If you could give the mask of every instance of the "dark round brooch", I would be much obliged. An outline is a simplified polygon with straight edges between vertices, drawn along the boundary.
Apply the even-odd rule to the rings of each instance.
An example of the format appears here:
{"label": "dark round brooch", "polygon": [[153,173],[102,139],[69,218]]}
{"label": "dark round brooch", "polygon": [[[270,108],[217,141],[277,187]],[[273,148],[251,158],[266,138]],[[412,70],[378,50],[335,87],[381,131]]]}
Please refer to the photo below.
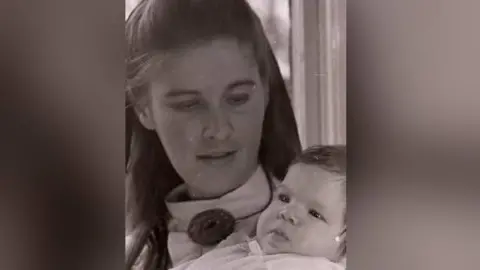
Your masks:
{"label": "dark round brooch", "polygon": [[229,212],[225,210],[220,208],[210,209],[199,213],[193,217],[188,226],[187,232],[190,239],[194,242],[203,246],[211,246],[215,245],[219,243],[231,234],[234,230],[236,221],[233,215]]}

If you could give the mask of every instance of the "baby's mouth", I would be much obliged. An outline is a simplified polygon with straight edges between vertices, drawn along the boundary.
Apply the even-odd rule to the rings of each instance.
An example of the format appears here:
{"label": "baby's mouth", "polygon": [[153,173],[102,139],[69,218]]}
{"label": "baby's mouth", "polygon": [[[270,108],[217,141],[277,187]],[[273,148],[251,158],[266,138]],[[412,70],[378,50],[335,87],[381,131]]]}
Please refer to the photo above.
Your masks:
{"label": "baby's mouth", "polygon": [[273,236],[274,237],[280,240],[286,241],[290,241],[289,237],[285,234],[286,233],[278,229],[275,229],[270,232]]}

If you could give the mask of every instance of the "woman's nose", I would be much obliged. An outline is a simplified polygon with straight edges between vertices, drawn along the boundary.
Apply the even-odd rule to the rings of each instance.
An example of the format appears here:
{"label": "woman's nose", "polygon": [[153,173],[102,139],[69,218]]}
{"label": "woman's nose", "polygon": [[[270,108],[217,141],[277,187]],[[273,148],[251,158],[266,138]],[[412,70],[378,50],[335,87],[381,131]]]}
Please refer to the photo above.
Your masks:
{"label": "woman's nose", "polygon": [[207,117],[206,122],[204,128],[203,135],[206,139],[213,140],[220,140],[220,141],[229,139],[233,131],[233,128],[230,122],[228,114],[221,110],[217,110],[210,113]]}

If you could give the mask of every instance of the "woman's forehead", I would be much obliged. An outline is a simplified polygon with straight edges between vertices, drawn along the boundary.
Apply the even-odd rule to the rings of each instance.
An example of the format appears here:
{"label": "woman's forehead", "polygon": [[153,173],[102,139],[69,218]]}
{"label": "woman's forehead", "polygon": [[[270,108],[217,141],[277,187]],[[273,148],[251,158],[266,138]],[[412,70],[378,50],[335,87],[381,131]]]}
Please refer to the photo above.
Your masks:
{"label": "woman's forehead", "polygon": [[175,51],[170,53],[159,55],[156,74],[158,79],[165,82],[184,85],[185,87],[200,86],[216,83],[220,83],[227,80],[238,79],[238,77],[258,77],[258,71],[256,63],[250,50],[246,47],[233,40],[225,39],[219,39],[209,42],[204,42]]}

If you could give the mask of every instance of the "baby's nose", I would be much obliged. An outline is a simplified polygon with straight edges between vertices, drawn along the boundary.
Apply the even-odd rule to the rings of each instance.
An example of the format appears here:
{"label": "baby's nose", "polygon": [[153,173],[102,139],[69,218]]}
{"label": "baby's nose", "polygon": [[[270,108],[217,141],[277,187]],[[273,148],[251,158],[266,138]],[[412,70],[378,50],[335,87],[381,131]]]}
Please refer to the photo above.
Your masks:
{"label": "baby's nose", "polygon": [[293,212],[291,211],[284,210],[279,213],[280,218],[284,220],[293,225],[297,225],[299,223],[299,219],[294,215],[290,212]]}

